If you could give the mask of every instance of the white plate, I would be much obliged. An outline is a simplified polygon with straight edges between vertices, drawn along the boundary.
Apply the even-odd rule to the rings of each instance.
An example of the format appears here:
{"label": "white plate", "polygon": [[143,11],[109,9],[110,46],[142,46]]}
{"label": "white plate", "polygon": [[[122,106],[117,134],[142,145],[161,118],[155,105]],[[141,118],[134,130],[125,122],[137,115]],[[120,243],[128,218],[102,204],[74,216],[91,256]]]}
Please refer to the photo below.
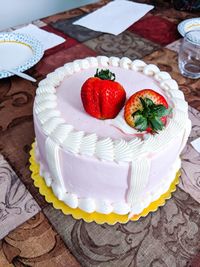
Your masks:
{"label": "white plate", "polygon": [[[16,33],[1,33],[0,36],[0,67],[14,69],[20,72],[22,72],[30,68],[36,64],[42,57],[44,53],[44,51],[41,43],[37,40],[28,35]],[[14,75],[14,74],[7,71],[4,71],[0,69],[0,79]]]}
{"label": "white plate", "polygon": [[200,30],[200,18],[194,18],[190,19],[187,19],[183,21],[180,24],[179,22],[178,29],[179,33],[184,37],[187,32],[193,30]]}

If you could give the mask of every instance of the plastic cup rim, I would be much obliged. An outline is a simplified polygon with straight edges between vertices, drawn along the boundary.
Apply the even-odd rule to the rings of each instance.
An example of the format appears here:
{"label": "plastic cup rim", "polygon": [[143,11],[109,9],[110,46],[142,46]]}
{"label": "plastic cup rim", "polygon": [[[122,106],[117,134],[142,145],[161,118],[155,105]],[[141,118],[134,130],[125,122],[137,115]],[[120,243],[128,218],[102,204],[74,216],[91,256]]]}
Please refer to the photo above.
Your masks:
{"label": "plastic cup rim", "polygon": [[200,37],[200,30],[196,29],[195,30],[191,30],[185,33],[184,39],[191,43],[195,45],[200,46],[200,39],[199,37],[199,42],[196,41],[191,39],[191,38],[188,37],[189,34],[193,32],[198,32]]}

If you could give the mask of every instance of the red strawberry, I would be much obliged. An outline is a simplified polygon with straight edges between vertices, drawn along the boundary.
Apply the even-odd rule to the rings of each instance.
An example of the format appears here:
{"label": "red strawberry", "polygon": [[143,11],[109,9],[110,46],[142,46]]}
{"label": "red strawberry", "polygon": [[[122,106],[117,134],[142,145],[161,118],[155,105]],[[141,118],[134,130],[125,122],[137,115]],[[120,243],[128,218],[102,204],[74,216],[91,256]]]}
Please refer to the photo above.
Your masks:
{"label": "red strawberry", "polygon": [[169,115],[171,111],[168,107],[168,104],[163,96],[151,89],[144,89],[137,92],[130,97],[126,103],[124,111],[124,116],[126,121],[131,127],[135,128],[139,131],[145,131],[153,133],[157,133],[158,130],[162,130],[166,123],[167,119],[167,115]]}
{"label": "red strawberry", "polygon": [[87,79],[82,86],[81,91],[81,97],[84,108],[87,113],[96,118],[101,119],[111,119],[117,116],[120,111],[124,105],[126,98],[126,93],[123,87],[119,83],[115,81],[115,74],[110,72],[109,70],[102,70],[98,71],[98,68],[95,76]]}

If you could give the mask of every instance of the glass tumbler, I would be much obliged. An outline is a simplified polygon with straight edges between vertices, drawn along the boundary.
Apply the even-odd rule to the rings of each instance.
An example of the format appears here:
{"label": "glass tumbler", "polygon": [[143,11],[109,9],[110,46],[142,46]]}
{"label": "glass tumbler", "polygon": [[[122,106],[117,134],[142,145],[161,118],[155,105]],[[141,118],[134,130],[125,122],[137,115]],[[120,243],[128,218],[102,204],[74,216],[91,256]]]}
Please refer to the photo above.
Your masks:
{"label": "glass tumbler", "polygon": [[200,78],[200,30],[194,30],[186,33],[183,40],[179,51],[178,62],[180,71],[182,75],[189,78],[196,79]]}

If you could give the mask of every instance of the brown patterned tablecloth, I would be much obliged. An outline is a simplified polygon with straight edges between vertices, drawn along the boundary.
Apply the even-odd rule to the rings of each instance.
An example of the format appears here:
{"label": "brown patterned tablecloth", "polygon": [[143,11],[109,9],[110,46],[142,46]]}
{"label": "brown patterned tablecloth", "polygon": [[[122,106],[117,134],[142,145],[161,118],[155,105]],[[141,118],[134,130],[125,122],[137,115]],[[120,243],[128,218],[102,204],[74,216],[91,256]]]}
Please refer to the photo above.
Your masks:
{"label": "brown patterned tablecloth", "polygon": [[[14,76],[0,80],[0,240],[0,267],[15,266],[60,266],[66,267],[75,266],[98,266],[107,267],[111,266],[124,267],[196,267],[200,266],[200,155],[191,145],[191,141],[200,136],[200,80],[187,79],[180,75],[177,65],[177,54],[181,41],[181,37],[177,30],[177,24],[184,19],[200,16],[200,14],[191,13],[175,10],[170,1],[134,1],[144,3],[153,3],[155,8],[121,34],[117,36],[97,32],[71,24],[77,19],[99,8],[110,1],[102,0],[95,4],[68,11],[33,22],[37,26],[66,38],[65,42],[46,51],[41,61],[26,72],[37,79],[37,83],[33,83]],[[29,169],[29,151],[34,138],[32,108],[38,82],[50,72],[66,63],[75,59],[98,55],[102,55],[145,59],[149,63],[154,63],[162,70],[169,72],[174,79],[176,79],[189,104],[189,113],[192,123],[192,130],[187,145],[182,154],[182,171],[181,182],[173,196],[163,207],[136,222],[130,222],[124,225],[118,223],[114,226],[86,223],[81,220],[75,220],[70,216],[66,216],[46,202],[34,186]]]}

